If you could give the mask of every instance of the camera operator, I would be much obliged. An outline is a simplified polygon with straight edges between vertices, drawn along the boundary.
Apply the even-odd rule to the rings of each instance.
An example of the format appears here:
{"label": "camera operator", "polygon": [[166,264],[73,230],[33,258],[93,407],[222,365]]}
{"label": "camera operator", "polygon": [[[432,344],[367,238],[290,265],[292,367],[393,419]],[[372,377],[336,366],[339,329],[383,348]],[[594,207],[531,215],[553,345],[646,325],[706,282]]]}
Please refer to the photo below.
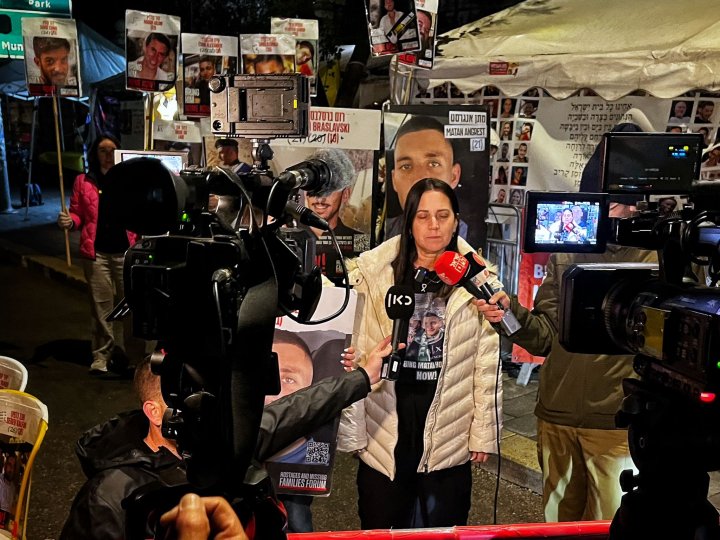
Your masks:
{"label": "camera operator", "polygon": [[[483,300],[476,300],[479,309],[492,324],[502,319],[503,311],[497,309],[498,303],[514,312],[523,328],[509,339],[536,355],[545,356],[536,405],[538,455],[543,477],[543,500],[545,520],[549,522],[612,519],[623,495],[619,482],[620,471],[634,467],[629,451],[626,430],[616,428],[614,418],[623,398],[622,380],[634,376],[632,355],[594,355],[570,353],[558,342],[560,286],[563,273],[573,264],[597,262],[658,262],[655,252],[609,244],[604,254],[552,254],[548,262],[545,280],[538,290],[532,312],[520,305],[516,297],[511,298],[503,292],[496,293],[488,303]],[[598,191],[600,152],[599,146],[584,170],[580,190],[587,192]],[[630,202],[627,197],[615,199],[611,198],[610,217],[628,217],[635,208],[621,202]],[[612,131],[642,131],[634,124],[619,124]]]}
{"label": "camera operator", "polygon": [[[177,452],[175,442],[164,437],[161,431],[163,414],[167,408],[160,389],[160,377],[152,373],[148,357],[137,366],[134,383],[142,403],[142,410],[119,416],[86,432],[77,443],[76,452],[88,479],[75,497],[67,520],[59,537],[63,540],[95,540],[125,538],[126,513],[121,502],[137,489],[154,481],[162,474],[171,473],[173,479],[185,481],[184,466]],[[379,381],[383,357],[391,352],[389,337],[376,346],[361,369],[354,361],[354,350],[348,349],[341,361],[349,373],[340,377],[328,378],[267,405],[263,413],[255,454],[256,460],[261,462],[279,452],[298,439],[336,416],[343,408],[364,397],[370,392],[371,386]]]}

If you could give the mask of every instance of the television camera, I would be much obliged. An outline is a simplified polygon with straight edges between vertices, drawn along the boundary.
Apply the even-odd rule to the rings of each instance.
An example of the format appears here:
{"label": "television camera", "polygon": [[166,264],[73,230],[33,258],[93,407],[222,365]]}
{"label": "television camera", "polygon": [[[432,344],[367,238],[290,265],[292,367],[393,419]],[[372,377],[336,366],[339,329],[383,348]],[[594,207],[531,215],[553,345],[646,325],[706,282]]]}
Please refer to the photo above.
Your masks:
{"label": "television camera", "polygon": [[[268,165],[273,153],[269,145],[270,136],[307,137],[309,95],[307,79],[300,75],[249,76],[215,76],[210,82],[214,131],[225,136],[253,138],[253,169],[239,175],[224,167],[184,170],[175,175],[156,158],[134,158],[114,166],[108,173],[109,219],[143,236],[126,254],[124,267],[126,298],[112,316],[119,317],[131,309],[135,336],[159,342],[158,351],[153,356],[153,370],[160,374],[163,397],[168,405],[163,424],[163,435],[176,440],[185,462],[188,477],[178,484],[174,479],[161,478],[158,484],[134,492],[128,502],[128,535],[143,539],[149,513],[172,507],[186,491],[226,496],[242,517],[251,512],[262,513],[262,503],[270,499],[272,490],[265,472],[252,464],[265,396],[280,392],[277,356],[271,349],[276,317],[283,314],[306,324],[325,322],[338,314],[311,322],[321,292],[320,268],[306,266],[312,259],[298,240],[298,230],[284,227],[295,222],[329,231],[327,222],[293,200],[299,189],[321,194],[333,174],[333,165],[320,160],[308,160],[274,176]],[[259,538],[284,538],[282,518],[277,514],[269,518],[257,520]],[[219,210],[224,199],[238,203],[232,216]]]}
{"label": "television camera", "polygon": [[[698,134],[606,133],[602,143],[602,193],[529,193],[525,226],[526,251],[557,251],[581,253],[603,253],[607,242],[658,251],[659,265],[602,262],[572,265],[562,277],[559,320],[559,341],[569,352],[597,354],[635,354],[634,367],[640,378],[623,380],[624,400],[616,419],[617,427],[629,427],[629,449],[640,474],[625,470],[620,480],[625,495],[610,529],[612,539],[639,538],[720,538],[717,510],[707,501],[708,471],[720,469],[720,349],[720,291],[714,288],[720,275],[720,185],[698,182],[703,138]],[[636,195],[638,212],[631,217],[612,219],[607,216],[614,197]],[[683,207],[668,213],[657,196],[688,197]],[[559,224],[552,227],[555,212],[564,210]]]}

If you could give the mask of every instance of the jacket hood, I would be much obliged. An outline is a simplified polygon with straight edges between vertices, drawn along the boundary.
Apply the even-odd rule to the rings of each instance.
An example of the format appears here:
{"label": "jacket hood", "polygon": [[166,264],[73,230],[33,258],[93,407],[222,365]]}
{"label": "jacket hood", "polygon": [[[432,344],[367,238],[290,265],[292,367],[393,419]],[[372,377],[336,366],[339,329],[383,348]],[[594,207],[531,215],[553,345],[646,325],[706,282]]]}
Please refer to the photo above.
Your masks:
{"label": "jacket hood", "polygon": [[86,477],[90,478],[101,471],[126,466],[135,466],[155,470],[165,466],[177,464],[179,460],[171,452],[164,448],[157,452],[153,452],[146,445],[143,439],[147,436],[149,423],[143,412],[138,409],[127,413],[123,413],[102,424],[97,425],[83,434],[76,444],[76,453]]}

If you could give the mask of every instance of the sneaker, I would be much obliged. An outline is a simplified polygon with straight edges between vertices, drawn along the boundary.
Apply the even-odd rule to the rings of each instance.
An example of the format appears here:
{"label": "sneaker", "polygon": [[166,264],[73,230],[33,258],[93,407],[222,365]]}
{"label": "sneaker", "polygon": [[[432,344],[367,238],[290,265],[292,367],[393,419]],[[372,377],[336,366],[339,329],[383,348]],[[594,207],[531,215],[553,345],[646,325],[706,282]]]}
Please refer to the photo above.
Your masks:
{"label": "sneaker", "polygon": [[107,364],[107,360],[103,358],[96,358],[92,363],[90,367],[90,373],[105,373],[108,371]]}

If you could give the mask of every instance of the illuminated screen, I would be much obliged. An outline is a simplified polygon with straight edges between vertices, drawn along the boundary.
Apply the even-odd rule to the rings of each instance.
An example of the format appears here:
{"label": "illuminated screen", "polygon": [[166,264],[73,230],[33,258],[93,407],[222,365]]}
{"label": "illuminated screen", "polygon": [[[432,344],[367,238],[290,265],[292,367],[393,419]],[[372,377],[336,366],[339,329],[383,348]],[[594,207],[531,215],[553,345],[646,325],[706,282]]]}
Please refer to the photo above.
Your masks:
{"label": "illuminated screen", "polygon": [[547,193],[529,191],[528,196],[525,230],[525,252],[601,252],[605,249],[607,225],[607,207],[605,194],[575,193]]}
{"label": "illuminated screen", "polygon": [[115,162],[120,162],[135,158],[144,157],[154,158],[160,160],[165,167],[173,173],[178,174],[187,166],[188,153],[168,152],[140,151],[115,150]]}

